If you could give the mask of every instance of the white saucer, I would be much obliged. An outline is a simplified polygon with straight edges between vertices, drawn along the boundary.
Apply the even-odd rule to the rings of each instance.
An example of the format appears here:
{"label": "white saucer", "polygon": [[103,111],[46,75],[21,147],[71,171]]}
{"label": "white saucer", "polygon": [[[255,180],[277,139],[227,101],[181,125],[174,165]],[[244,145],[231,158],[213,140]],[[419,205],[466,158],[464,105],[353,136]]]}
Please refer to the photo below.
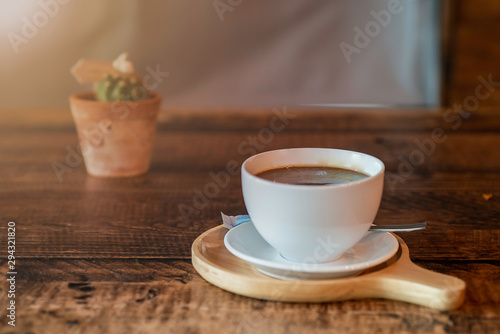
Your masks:
{"label": "white saucer", "polygon": [[252,223],[248,222],[235,227],[227,232],[224,239],[225,247],[235,256],[251,264],[264,274],[280,279],[293,280],[308,280],[338,278],[356,275],[389,259],[396,253],[400,245],[392,234],[385,232],[369,232],[353,247],[344,253],[338,260],[327,263],[299,263],[290,261],[284,258],[261,237]]}

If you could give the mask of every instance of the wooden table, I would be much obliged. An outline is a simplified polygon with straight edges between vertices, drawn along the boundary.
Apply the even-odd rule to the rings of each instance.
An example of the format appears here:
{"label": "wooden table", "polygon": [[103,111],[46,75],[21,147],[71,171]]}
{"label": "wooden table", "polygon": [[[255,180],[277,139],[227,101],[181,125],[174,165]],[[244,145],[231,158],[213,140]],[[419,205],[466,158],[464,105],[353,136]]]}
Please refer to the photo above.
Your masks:
{"label": "wooden table", "polygon": [[[286,109],[287,115],[280,106],[277,111],[263,110],[165,112],[161,114],[150,172],[144,176],[122,179],[100,179],[87,176],[83,165],[71,152],[77,149],[76,133],[68,110],[3,110],[0,119],[0,213],[1,277],[7,274],[7,228],[10,221],[16,223],[16,328],[7,324],[7,285],[2,283],[0,333],[330,333],[500,333],[500,149],[500,115],[497,110],[481,108],[467,119],[438,110],[335,110],[331,111]],[[209,284],[197,274],[191,263],[191,243],[204,231],[221,223],[219,212],[245,213],[238,174],[205,201],[200,198],[213,173],[225,172],[229,160],[239,165],[254,152],[286,147],[328,147],[355,150],[378,156],[386,165],[388,178],[376,223],[387,224],[428,221],[428,230],[401,235],[409,247],[412,260],[423,267],[461,278],[467,283],[466,300],[461,309],[445,312],[401,302],[373,299],[321,304],[295,304],[256,300],[229,293]],[[59,178],[53,170],[54,162],[73,166]]]}

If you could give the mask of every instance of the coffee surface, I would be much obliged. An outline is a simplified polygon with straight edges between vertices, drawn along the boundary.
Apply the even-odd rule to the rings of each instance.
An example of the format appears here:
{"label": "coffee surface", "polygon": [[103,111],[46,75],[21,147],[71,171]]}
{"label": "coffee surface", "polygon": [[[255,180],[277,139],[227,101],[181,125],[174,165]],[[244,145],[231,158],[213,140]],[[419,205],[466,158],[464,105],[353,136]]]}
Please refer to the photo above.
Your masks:
{"label": "coffee surface", "polygon": [[255,175],[267,180],[280,183],[302,185],[315,185],[313,186],[336,184],[343,184],[361,180],[369,177],[362,173],[356,171],[340,168],[324,166],[287,166],[268,170]]}

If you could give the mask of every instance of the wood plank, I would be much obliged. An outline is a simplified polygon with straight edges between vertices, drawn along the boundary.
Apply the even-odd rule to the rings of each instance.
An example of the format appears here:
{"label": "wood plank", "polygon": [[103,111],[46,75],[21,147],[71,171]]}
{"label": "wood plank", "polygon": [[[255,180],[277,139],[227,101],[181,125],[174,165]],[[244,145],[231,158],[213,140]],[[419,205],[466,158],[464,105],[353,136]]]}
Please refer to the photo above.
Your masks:
{"label": "wood plank", "polygon": [[[500,37],[500,30],[498,26],[499,8],[499,2],[495,0],[463,0],[458,3],[458,9],[454,24],[454,34],[451,38],[450,63],[451,63],[449,84],[447,89],[450,100],[450,106],[454,103],[460,103],[468,96],[474,96],[479,74],[485,77],[492,75],[494,81],[500,81],[500,69],[497,62],[500,52],[500,48],[497,42]],[[484,106],[500,106],[500,91],[497,87],[489,98],[480,103]]]}
{"label": "wood plank", "polygon": [[[498,315],[500,271],[499,263],[451,263],[424,262],[419,264],[425,267],[462,278],[467,282],[467,292],[465,304],[459,310],[444,312],[400,302],[373,299],[321,304],[298,304],[261,301],[235,295],[214,287],[199,277],[187,260],[62,260],[34,260],[24,259],[19,267],[17,300],[22,301],[18,308],[16,328],[7,327],[5,318],[0,320],[0,333],[95,333],[99,332],[114,333],[139,332],[144,333],[173,332],[178,333],[199,332],[248,333],[252,332],[303,333],[308,332],[331,333],[332,329],[348,333],[362,333],[385,332],[389,329],[398,333],[433,332],[463,333],[467,332],[494,333],[500,326]],[[0,295],[0,304],[5,305],[5,293]]]}
{"label": "wood plank", "polygon": [[443,0],[439,2],[440,18],[440,68],[441,72],[440,83],[440,96],[441,106],[449,106],[450,90],[448,89],[450,81],[450,71],[452,63],[452,50],[456,26],[456,22],[457,2],[452,0]]}
{"label": "wood plank", "polygon": [[[199,185],[207,181],[193,178],[192,187],[179,191],[140,190],[135,198],[123,188],[93,192],[69,191],[63,200],[58,191],[45,191],[43,200],[31,191],[19,192],[14,197],[12,193],[1,194],[0,199],[6,205],[0,219],[4,221],[14,220],[18,227],[18,254],[24,257],[51,257],[86,258],[90,257],[189,258],[191,244],[197,236],[207,229],[220,224],[220,211],[236,214],[245,212],[238,179],[227,189],[222,190],[219,196],[210,200],[206,207],[198,209],[193,205],[194,188],[201,189]],[[474,181],[468,180],[461,189],[455,185],[444,191],[433,190],[434,180],[423,185],[415,181],[415,189],[384,194],[376,224],[393,224],[426,221],[430,224],[426,231],[401,234],[410,247],[412,259],[452,258],[457,259],[496,259],[500,257],[499,236],[500,211],[497,197],[489,201],[484,200],[480,191],[466,187]],[[179,209],[180,204],[192,207],[196,212],[184,218]],[[52,206],[57,201],[57,207]]]}
{"label": "wood plank", "polygon": [[[423,132],[448,125],[442,115],[447,112],[447,108],[439,109],[397,108],[391,109],[371,108],[302,108],[291,106],[276,106],[282,116],[284,108],[292,117],[286,127],[286,131],[340,131],[349,132],[353,131],[364,132]],[[184,132],[203,131],[258,131],[269,126],[271,121],[276,115],[272,108],[258,109],[201,110],[193,109],[165,109],[160,112],[158,130],[163,131],[180,131]],[[18,133],[51,132],[55,130],[74,134],[76,139],[76,131],[69,109],[44,109],[35,111],[28,109],[14,109],[0,111],[0,131],[8,134],[13,131]],[[497,108],[481,102],[479,109],[473,112],[471,117],[464,120],[459,129],[453,132],[474,131],[490,131],[500,128],[500,115]],[[475,94],[475,88],[478,83],[477,76],[482,73],[474,73],[473,84],[469,84],[468,78],[465,86],[455,86],[461,90],[468,89],[463,97],[456,103],[461,103],[466,96]]]}
{"label": "wood plank", "polygon": [[[260,136],[258,131],[219,132],[215,137],[212,132],[159,132],[156,137],[151,171],[208,170],[217,170],[225,167],[228,161],[233,160],[241,162],[251,155],[258,152],[289,147],[328,147],[359,151],[374,155],[383,160],[389,170],[397,170],[400,160],[399,156],[409,161],[412,151],[422,151],[424,155],[423,164],[414,170],[425,174],[428,170],[444,172],[463,172],[470,171],[495,172],[500,170],[500,161],[495,154],[495,144],[500,137],[498,132],[457,133],[452,130],[443,130],[442,143],[435,143],[431,130],[420,133],[366,133],[348,132],[284,131],[268,137]],[[0,144],[1,157],[0,168],[9,174],[0,175],[0,179],[8,177],[13,180],[21,174],[35,178],[54,173],[51,164],[55,161],[66,164],[65,160],[69,152],[79,157],[77,138],[73,133],[55,132],[49,135],[41,133],[10,134]],[[83,168],[83,160],[78,163],[76,169]],[[423,143],[430,145],[427,153]]]}
{"label": "wood plank", "polygon": [[[240,187],[239,174],[231,177],[228,184],[221,188],[218,194],[199,210],[193,204],[196,189],[202,192],[206,185],[214,181],[209,174],[225,172],[227,162],[234,159],[239,166],[251,152],[238,152],[238,146],[256,133],[251,130],[218,132],[216,136],[211,132],[160,131],[157,136],[155,152],[150,174],[136,178],[107,180],[88,177],[81,164],[59,182],[51,166],[52,161],[65,162],[67,143],[75,143],[74,134],[62,131],[10,134],[0,145],[3,155],[0,164],[0,200],[5,208],[0,215],[3,221],[14,220],[20,225],[20,253],[27,257],[50,256],[77,257],[140,257],[188,258],[190,244],[200,233],[220,223],[219,212],[245,213]],[[495,153],[500,134],[490,133],[459,133],[449,132],[447,141],[436,146],[436,151],[431,155],[407,177],[399,178],[400,158],[409,160],[411,152],[419,149],[414,140],[424,141],[430,137],[424,133],[382,133],[375,135],[367,133],[294,131],[287,130],[275,136],[273,141],[262,146],[264,150],[295,146],[337,147],[362,151],[378,156],[386,163],[387,173],[398,179],[388,179],[377,222],[381,224],[411,222],[427,220],[432,223],[428,231],[404,236],[415,259],[430,259],[442,256],[459,259],[495,259],[499,254],[498,240],[500,172],[500,157]],[[450,230],[455,231],[448,237],[459,246],[458,251],[441,243],[441,235]],[[186,220],[178,209],[180,204],[197,209]],[[493,198],[487,202],[481,195],[492,192]]]}
{"label": "wood plank", "polygon": [[460,22],[473,22],[479,24],[492,21],[496,24],[500,18],[500,3],[495,0],[459,0],[460,16]]}

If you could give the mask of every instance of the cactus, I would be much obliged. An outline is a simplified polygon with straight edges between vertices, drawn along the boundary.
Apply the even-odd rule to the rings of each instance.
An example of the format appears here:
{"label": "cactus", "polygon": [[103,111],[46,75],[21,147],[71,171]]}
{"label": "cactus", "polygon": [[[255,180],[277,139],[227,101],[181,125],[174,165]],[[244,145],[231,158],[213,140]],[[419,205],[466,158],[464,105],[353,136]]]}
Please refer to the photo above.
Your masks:
{"label": "cactus", "polygon": [[128,54],[126,53],[121,53],[112,63],[113,70],[102,77],[95,85],[96,98],[100,101],[116,102],[127,101],[135,101],[147,98],[148,93],[142,82],[141,78],[134,74],[134,68],[132,63],[127,60]]}
{"label": "cactus", "polygon": [[141,78],[132,73],[123,73],[118,71],[114,71],[103,76],[101,80],[95,83],[95,91],[97,100],[110,102],[129,101],[135,101],[145,99],[148,94],[146,89],[143,85]]}

